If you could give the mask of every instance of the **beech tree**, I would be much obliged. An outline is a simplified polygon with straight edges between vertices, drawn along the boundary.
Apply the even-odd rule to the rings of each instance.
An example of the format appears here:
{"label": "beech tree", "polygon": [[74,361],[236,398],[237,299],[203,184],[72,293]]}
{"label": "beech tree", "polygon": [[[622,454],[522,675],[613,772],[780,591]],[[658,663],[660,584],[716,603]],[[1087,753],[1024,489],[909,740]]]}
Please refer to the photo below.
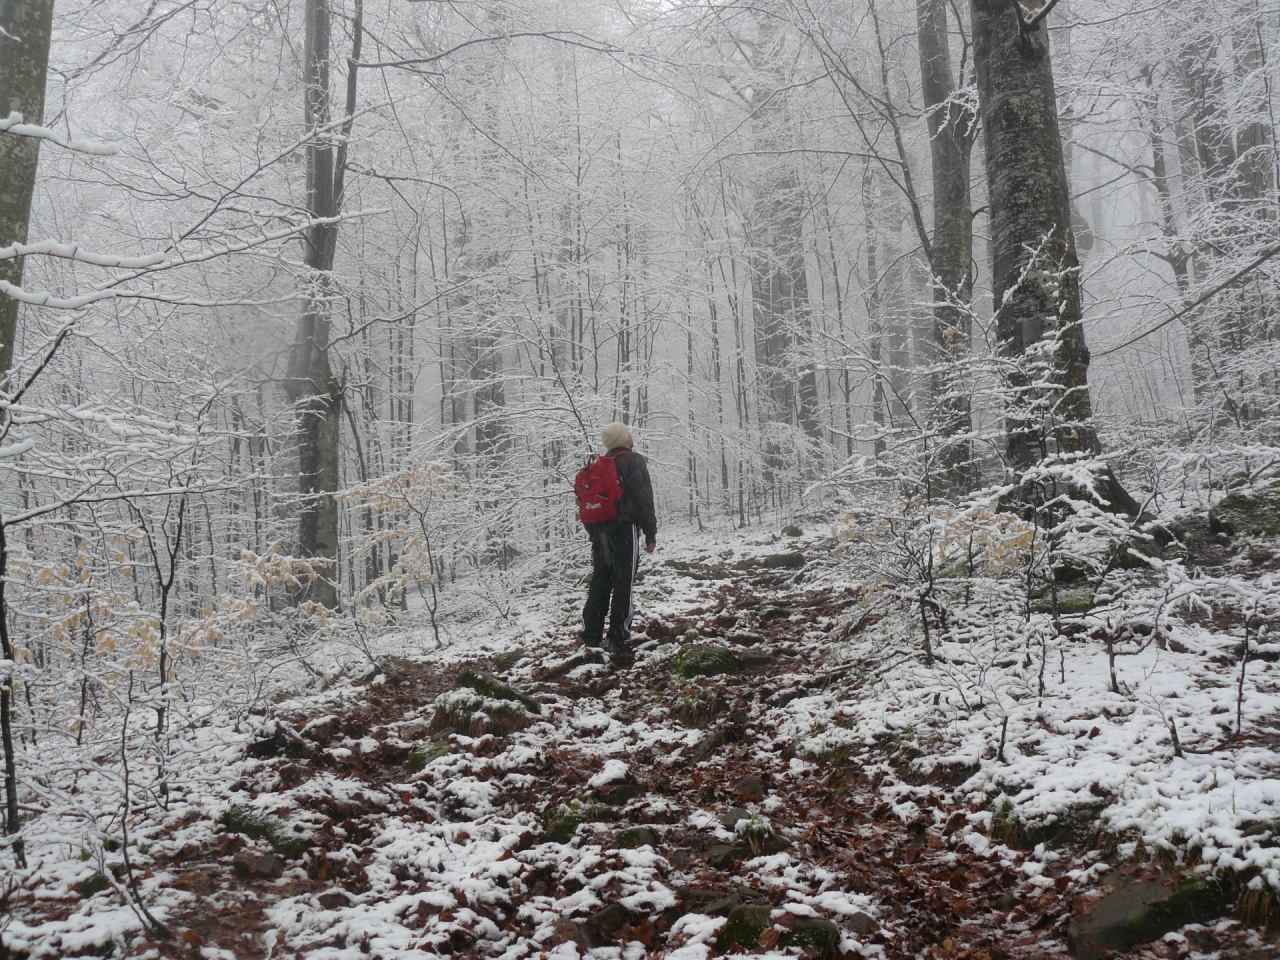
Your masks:
{"label": "beech tree", "polygon": [[[997,337],[1011,393],[1006,414],[1006,449],[1010,466],[1020,472],[1053,453],[1098,453],[1101,449],[1094,425],[1088,378],[1089,354],[1083,331],[1079,264],[1071,221],[1070,195],[1062,149],[1046,19],[1054,0],[1029,14],[1018,0],[971,0],[976,77],[985,152],[993,254],[992,289],[997,321]],[[1037,383],[1024,365],[1031,351],[1048,351],[1048,384]]]}

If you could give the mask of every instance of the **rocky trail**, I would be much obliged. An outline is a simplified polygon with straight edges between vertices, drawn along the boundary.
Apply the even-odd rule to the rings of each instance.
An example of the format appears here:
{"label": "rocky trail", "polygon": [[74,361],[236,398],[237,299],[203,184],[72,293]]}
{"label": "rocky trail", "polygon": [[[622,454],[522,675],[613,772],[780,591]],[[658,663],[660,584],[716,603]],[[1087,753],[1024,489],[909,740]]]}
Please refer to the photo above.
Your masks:
{"label": "rocky trail", "polygon": [[923,772],[918,744],[904,737],[882,738],[869,747],[798,755],[787,707],[800,700],[872,697],[885,662],[830,663],[832,631],[864,631],[877,614],[848,619],[859,588],[812,582],[816,556],[790,551],[730,562],[659,561],[645,572],[640,602],[666,596],[676,612],[637,620],[635,666],[616,671],[577,646],[569,626],[522,649],[452,660],[385,660],[379,673],[317,701],[284,701],[257,723],[219,803],[169,821],[137,868],[156,888],[183,894],[165,914],[172,940],[143,934],[100,951],[142,957],[328,958],[457,956],[638,958],[652,953],[692,960],[729,952],[990,960],[1103,956],[1116,947],[1135,957],[1274,958],[1277,940],[1231,918],[1226,896],[1141,851],[1125,861],[1086,815],[1029,832],[959,789],[975,769],[936,763]]}

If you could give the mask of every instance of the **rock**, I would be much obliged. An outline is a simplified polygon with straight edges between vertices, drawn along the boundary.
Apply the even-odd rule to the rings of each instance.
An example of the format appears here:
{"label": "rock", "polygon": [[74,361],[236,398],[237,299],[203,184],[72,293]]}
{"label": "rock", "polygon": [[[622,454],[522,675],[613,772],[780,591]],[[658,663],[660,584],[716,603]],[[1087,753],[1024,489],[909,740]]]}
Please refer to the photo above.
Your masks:
{"label": "rock", "polygon": [[713,844],[707,848],[707,857],[712,866],[722,870],[728,870],[734,863],[734,848],[726,844]]}
{"label": "rock", "polygon": [[400,736],[411,740],[420,738],[427,734],[429,730],[429,725],[424,719],[416,718],[415,719],[402,723],[399,728]]}
{"label": "rock", "polygon": [[413,774],[420,772],[430,763],[449,752],[450,742],[442,733],[438,738],[414,748],[409,754],[406,761],[406,768],[408,773]]}
{"label": "rock", "polygon": [[727,732],[721,730],[709,734],[703,738],[695,748],[690,757],[689,764],[695,765],[701,762],[709,752],[728,743]]}
{"label": "rock", "polygon": [[722,954],[736,946],[749,951],[757,946],[761,934],[770,924],[771,909],[767,906],[753,905],[740,905],[732,909],[716,943],[717,950]]}
{"label": "rock", "polygon": [[707,644],[687,644],[682,646],[675,656],[672,664],[674,672],[687,679],[702,676],[715,676],[739,671],[741,665],[737,657],[724,647]]}
{"label": "rock", "polygon": [[799,552],[786,553],[769,555],[763,559],[763,566],[767,569],[785,569],[798,570],[803,568],[806,562],[803,554]]}
{"label": "rock", "polygon": [[626,912],[617,902],[606,906],[593,915],[590,922],[596,929],[602,938],[610,941],[627,920]]}
{"label": "rock", "polygon": [[718,899],[719,895],[713,890],[695,887],[677,887],[675,891],[678,901],[685,902],[710,903]]}
{"label": "rock", "polygon": [[660,840],[654,831],[645,827],[634,827],[625,829],[619,833],[617,840],[620,849],[630,849],[648,845],[655,849],[659,846]]}
{"label": "rock", "polygon": [[276,721],[269,721],[263,730],[260,738],[249,745],[247,752],[249,756],[261,759],[284,756],[295,758],[309,757],[313,752],[314,746],[288,727]]}
{"label": "rock", "polygon": [[381,756],[384,762],[391,764],[397,764],[404,763],[408,758],[413,748],[411,744],[397,738],[386,739],[381,744]]}
{"label": "rock", "polygon": [[541,839],[541,843],[567,843],[572,839],[582,822],[581,818],[571,817],[563,817],[552,821],[544,832]]}
{"label": "rock", "polygon": [[319,743],[325,743],[333,736],[337,722],[337,717],[327,716],[313,720],[306,724],[300,732],[301,736]]}
{"label": "rock", "polygon": [[1261,488],[1239,488],[1217,503],[1209,512],[1208,518],[1210,531],[1233,537],[1241,535],[1252,536],[1274,536],[1280,533],[1280,484],[1274,484]]}
{"label": "rock", "polygon": [[761,802],[764,798],[765,792],[763,784],[758,778],[748,776],[739,781],[734,788],[734,794],[741,802]]}
{"label": "rock", "polygon": [[1103,960],[1111,951],[1126,950],[1138,944],[1154,941],[1166,933],[1190,923],[1202,923],[1222,915],[1229,906],[1228,892],[1222,885],[1211,879],[1188,878],[1177,889],[1154,879],[1130,883],[1103,898],[1088,916],[1071,922],[1068,927],[1068,945],[1071,955],[1079,960]]}
{"label": "rock", "polygon": [[300,856],[314,844],[311,838],[298,832],[296,828],[292,831],[281,821],[257,814],[247,808],[237,805],[232,805],[223,816],[222,823],[228,833],[239,834],[255,839],[265,839],[285,858],[293,859]]}
{"label": "rock", "polygon": [[738,823],[744,820],[748,820],[751,816],[750,812],[740,807],[733,807],[720,820],[721,825],[727,830],[732,831],[736,829]]}
{"label": "rock", "polygon": [[727,916],[735,909],[741,905],[740,897],[736,894],[731,894],[725,897],[714,899],[709,902],[698,911],[703,914],[710,916]]}
{"label": "rock", "polygon": [[683,868],[688,862],[691,855],[689,850],[685,849],[679,849],[672,852],[668,858],[669,863],[676,868]]}
{"label": "rock", "polygon": [[596,795],[599,802],[611,806],[623,806],[633,800],[647,793],[647,788],[644,784],[630,783],[618,783],[606,788],[599,789]]}
{"label": "rock", "polygon": [[834,957],[839,940],[839,930],[835,923],[822,918],[800,917],[794,922],[791,932],[780,937],[779,946],[785,948],[795,946],[824,960]]}
{"label": "rock", "polygon": [[486,675],[465,668],[459,673],[455,686],[459,688],[469,688],[490,699],[512,701],[520,703],[531,713],[537,715],[541,714],[542,706],[537,700],[516,690],[510,686]]}
{"label": "rock", "polygon": [[876,921],[869,915],[864,912],[859,911],[850,916],[845,920],[846,924],[853,933],[864,936],[873,932],[876,928]]}
{"label": "rock", "polygon": [[[555,936],[558,942],[564,943],[570,941],[575,942],[584,954],[591,950],[598,948],[604,945],[597,929],[590,922],[580,923],[568,920],[560,920],[555,925]],[[462,949],[453,949],[453,953],[461,953]]]}
{"label": "rock", "polygon": [[803,531],[798,525],[792,524],[788,524],[782,528],[781,532],[783,536],[792,537],[799,537],[803,535]]}
{"label": "rock", "polygon": [[273,852],[260,852],[249,849],[245,849],[236,854],[233,860],[233,866],[235,870],[241,877],[248,878],[274,879],[279,877],[283,874],[284,866],[283,860]]}
{"label": "rock", "polygon": [[110,883],[103,874],[96,871],[76,884],[74,888],[82,898],[87,899],[110,887]]}
{"label": "rock", "polygon": [[494,659],[494,669],[502,671],[507,670],[529,656],[523,649],[515,649],[498,654]]}
{"label": "rock", "polygon": [[322,909],[334,910],[351,905],[353,897],[345,890],[333,888],[318,895],[317,900]]}

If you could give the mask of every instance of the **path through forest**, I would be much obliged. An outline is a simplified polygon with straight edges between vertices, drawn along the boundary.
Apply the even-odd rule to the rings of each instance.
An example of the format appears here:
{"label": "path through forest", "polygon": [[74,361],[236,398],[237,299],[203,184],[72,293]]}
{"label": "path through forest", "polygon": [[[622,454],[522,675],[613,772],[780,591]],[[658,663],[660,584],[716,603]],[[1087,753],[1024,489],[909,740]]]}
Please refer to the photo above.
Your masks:
{"label": "path through forest", "polygon": [[[637,618],[636,665],[618,672],[575,645],[575,591],[564,591],[561,628],[501,654],[384,660],[378,674],[260,715],[217,799],[168,822],[144,860],[149,881],[178,901],[161,911],[178,937],[167,943],[141,936],[114,945],[131,956],[323,958],[463,956],[636,958],[657,953],[693,960],[728,951],[1000,960],[1066,956],[1068,925],[1106,890],[1145,878],[1173,890],[1181,878],[1140,855],[1126,863],[1102,849],[1090,822],[1068,820],[1031,838],[959,788],[975,768],[939,765],[920,773],[920,746],[909,737],[880,738],[871,749],[798,754],[789,705],[884,695],[877,682],[886,663],[866,661],[831,668],[832,633],[865,631],[876,614],[850,621],[861,588],[813,575],[831,552],[783,540],[740,559],[656,560],[642,576],[640,603],[664,614]],[[1129,955],[1273,958],[1274,945],[1229,919],[1192,927]]]}

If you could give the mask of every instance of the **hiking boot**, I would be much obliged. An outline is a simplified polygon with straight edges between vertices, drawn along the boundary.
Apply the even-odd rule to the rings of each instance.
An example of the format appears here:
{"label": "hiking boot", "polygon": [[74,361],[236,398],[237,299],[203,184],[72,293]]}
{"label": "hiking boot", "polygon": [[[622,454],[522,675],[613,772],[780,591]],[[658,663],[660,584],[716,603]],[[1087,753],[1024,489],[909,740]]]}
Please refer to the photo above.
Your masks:
{"label": "hiking boot", "polygon": [[580,633],[579,638],[583,647],[590,649],[598,649],[602,647],[603,643],[602,639],[598,637],[595,638],[589,637],[584,633]]}
{"label": "hiking boot", "polygon": [[634,662],[634,655],[625,642],[611,638],[608,642],[607,649],[612,665],[616,667],[630,667]]}

